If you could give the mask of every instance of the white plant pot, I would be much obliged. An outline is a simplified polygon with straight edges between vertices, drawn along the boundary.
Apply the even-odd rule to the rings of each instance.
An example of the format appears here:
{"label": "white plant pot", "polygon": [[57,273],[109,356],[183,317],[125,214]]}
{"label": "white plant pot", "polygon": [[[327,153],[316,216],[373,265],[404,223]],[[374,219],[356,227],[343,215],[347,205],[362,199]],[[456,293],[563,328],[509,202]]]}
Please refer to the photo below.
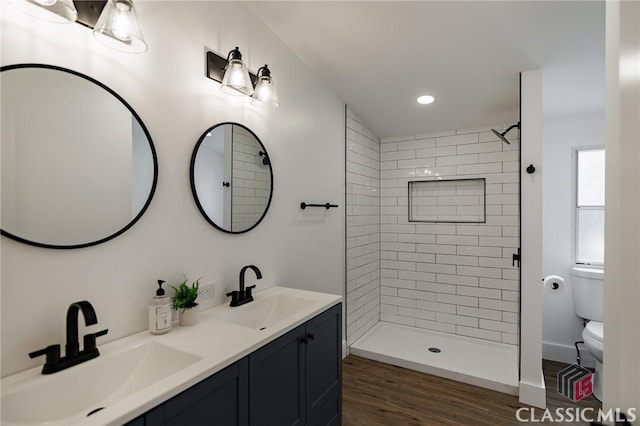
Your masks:
{"label": "white plant pot", "polygon": [[182,326],[191,326],[199,323],[200,318],[199,315],[199,311],[198,307],[193,307],[195,308],[188,309],[180,312],[180,316],[179,323]]}

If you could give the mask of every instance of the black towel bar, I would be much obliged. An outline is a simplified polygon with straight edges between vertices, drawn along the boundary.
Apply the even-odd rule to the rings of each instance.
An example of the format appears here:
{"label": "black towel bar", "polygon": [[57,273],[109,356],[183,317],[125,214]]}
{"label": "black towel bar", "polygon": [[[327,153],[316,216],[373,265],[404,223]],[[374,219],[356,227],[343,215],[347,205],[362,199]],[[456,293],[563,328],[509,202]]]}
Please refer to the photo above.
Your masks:
{"label": "black towel bar", "polygon": [[304,210],[308,207],[322,207],[327,209],[334,208],[340,207],[336,204],[331,204],[327,202],[328,203],[322,204],[313,204],[302,202],[301,201],[300,208]]}

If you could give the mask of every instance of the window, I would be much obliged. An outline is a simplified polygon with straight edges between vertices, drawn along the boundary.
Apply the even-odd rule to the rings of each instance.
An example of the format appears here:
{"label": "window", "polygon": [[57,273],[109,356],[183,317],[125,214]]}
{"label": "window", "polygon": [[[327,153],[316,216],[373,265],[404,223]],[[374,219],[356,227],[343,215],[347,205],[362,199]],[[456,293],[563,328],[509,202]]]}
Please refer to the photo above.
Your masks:
{"label": "window", "polygon": [[574,254],[575,264],[601,266],[604,262],[604,229],[605,199],[605,149],[577,149],[577,163],[575,226],[575,250]]}

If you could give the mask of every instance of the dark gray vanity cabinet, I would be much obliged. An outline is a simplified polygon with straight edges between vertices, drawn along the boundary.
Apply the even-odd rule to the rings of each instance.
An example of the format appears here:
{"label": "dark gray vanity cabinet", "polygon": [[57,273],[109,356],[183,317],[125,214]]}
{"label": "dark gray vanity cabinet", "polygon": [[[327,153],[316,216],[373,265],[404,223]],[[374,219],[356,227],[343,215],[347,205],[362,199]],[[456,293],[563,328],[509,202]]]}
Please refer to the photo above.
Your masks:
{"label": "dark gray vanity cabinet", "polygon": [[326,426],[340,424],[341,404],[341,304],[333,307],[279,338],[256,351],[249,356],[249,400],[250,424],[264,426],[281,426],[314,424]]}
{"label": "dark gray vanity cabinet", "polygon": [[337,305],[308,321],[306,325],[308,341],[305,345],[306,353],[305,361],[306,389],[305,396],[307,424],[320,425],[341,425],[342,379],[342,305]]}
{"label": "dark gray vanity cabinet", "polygon": [[[306,328],[303,324],[253,353],[249,357],[250,388],[249,393],[250,425],[278,426],[305,425],[304,382],[305,366],[303,341]],[[269,420],[265,423],[260,423],[265,419]]]}
{"label": "dark gray vanity cabinet", "polygon": [[127,426],[285,426],[293,425],[330,426],[341,425],[341,379],[342,305],[338,304],[264,346],[232,365],[206,379],[127,424]]}
{"label": "dark gray vanity cabinet", "polygon": [[247,359],[245,358],[195,385],[189,389],[148,412],[144,416],[144,426],[150,426],[236,425],[248,426],[247,387]]}

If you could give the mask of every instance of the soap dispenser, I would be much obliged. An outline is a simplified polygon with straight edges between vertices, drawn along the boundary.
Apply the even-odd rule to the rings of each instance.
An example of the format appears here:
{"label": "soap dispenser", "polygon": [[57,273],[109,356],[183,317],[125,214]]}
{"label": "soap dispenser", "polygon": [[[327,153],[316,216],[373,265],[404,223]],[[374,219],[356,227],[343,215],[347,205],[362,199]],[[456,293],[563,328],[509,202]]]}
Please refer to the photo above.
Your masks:
{"label": "soap dispenser", "polygon": [[158,280],[158,289],[156,290],[156,294],[153,298],[149,308],[148,321],[149,319],[149,329],[150,333],[155,335],[164,334],[170,331],[172,327],[172,318],[171,301],[169,296],[165,295],[165,290],[162,288],[163,280]]}

